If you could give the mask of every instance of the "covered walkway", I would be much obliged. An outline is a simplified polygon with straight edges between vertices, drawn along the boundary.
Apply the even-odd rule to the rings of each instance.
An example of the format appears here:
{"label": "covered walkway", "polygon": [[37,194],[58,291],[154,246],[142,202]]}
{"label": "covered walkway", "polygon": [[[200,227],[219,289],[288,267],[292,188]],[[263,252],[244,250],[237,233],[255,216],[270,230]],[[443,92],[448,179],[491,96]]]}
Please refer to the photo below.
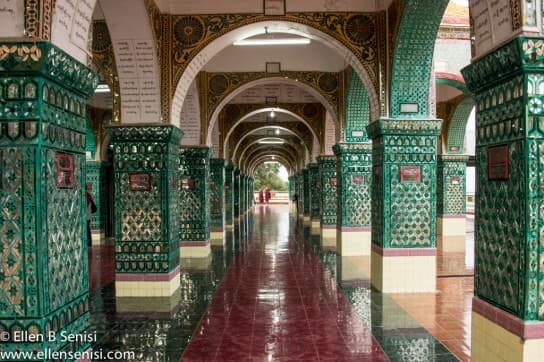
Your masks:
{"label": "covered walkway", "polygon": [[[333,249],[323,250],[319,236],[311,236],[311,230],[293,216],[287,205],[258,205],[249,220],[253,230],[246,239],[233,238],[237,230],[228,234],[228,241],[224,247],[215,247],[207,262],[185,266],[181,273],[181,293],[174,299],[157,299],[153,304],[144,298],[141,302],[149,306],[145,314],[135,298],[123,300],[113,296],[113,283],[98,270],[93,270],[101,260],[107,263],[112,254],[94,247],[94,262],[89,263],[93,284],[103,284],[92,294],[91,319],[99,338],[94,348],[134,351],[138,360],[199,361],[294,361],[439,360],[468,360],[470,351],[470,302],[472,295],[472,276],[462,274],[463,262],[453,262],[458,256],[453,254],[440,263],[438,293],[387,295],[371,290],[368,275],[369,257],[338,257]],[[160,311],[174,304],[171,311]]]}

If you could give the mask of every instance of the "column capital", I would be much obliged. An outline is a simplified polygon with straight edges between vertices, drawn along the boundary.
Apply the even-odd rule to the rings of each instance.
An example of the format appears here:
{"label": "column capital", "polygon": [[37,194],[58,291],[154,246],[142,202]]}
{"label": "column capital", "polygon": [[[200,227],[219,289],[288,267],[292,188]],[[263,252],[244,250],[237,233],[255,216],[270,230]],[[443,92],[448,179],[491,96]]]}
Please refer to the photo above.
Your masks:
{"label": "column capital", "polygon": [[119,124],[111,125],[104,127],[106,131],[110,136],[112,142],[132,142],[136,141],[145,142],[158,142],[156,141],[177,145],[181,140],[183,133],[180,129],[175,126],[167,124],[151,123],[132,125]]}
{"label": "column capital", "polygon": [[212,150],[210,147],[194,146],[192,147],[180,147],[180,154],[190,157],[203,158],[208,158],[211,156]]}
{"label": "column capital", "polygon": [[48,42],[0,42],[0,73],[6,72],[15,75],[39,75],[51,79],[66,89],[67,88],[85,98],[90,98],[98,84],[99,79],[98,75],[89,68],[63,51],[59,48]]}
{"label": "column capital", "polygon": [[366,128],[370,138],[373,139],[388,135],[392,136],[399,135],[429,135],[438,136],[441,134],[442,124],[442,119],[399,119],[381,118],[369,124]]}
{"label": "column capital", "polygon": [[320,155],[322,156],[318,156],[317,159],[318,163],[332,162],[336,162],[336,156],[332,155]]}
{"label": "column capital", "polygon": [[211,166],[214,167],[225,167],[227,166],[227,162],[225,159],[221,158],[211,158],[210,163]]}
{"label": "column capital", "polygon": [[333,151],[336,156],[339,156],[343,154],[362,153],[370,153],[372,150],[372,145],[370,142],[360,143],[349,143],[339,142],[333,146]]}
{"label": "column capital", "polygon": [[542,72],[544,64],[543,44],[543,38],[537,37],[518,37],[499,48],[476,60],[462,70],[461,72],[464,78],[468,89],[474,93],[478,93],[484,89],[490,87],[507,78],[511,78],[513,75],[529,71],[534,72]]}
{"label": "column capital", "polygon": [[469,159],[469,155],[462,155],[444,154],[441,154],[437,155],[437,160],[440,162],[462,162],[467,163]]}

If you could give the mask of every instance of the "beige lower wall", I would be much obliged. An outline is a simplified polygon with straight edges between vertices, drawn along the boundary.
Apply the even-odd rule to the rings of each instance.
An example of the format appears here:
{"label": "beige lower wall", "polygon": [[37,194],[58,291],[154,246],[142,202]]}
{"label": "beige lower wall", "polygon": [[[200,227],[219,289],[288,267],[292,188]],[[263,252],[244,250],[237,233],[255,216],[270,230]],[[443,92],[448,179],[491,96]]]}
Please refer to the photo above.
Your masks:
{"label": "beige lower wall", "polygon": [[471,352],[471,360],[478,362],[482,361],[487,362],[503,361],[514,362],[540,362],[544,361],[544,339],[536,339],[524,340],[476,312],[472,312]]}
{"label": "beige lower wall", "polygon": [[214,231],[210,232],[210,241],[211,245],[215,246],[219,246],[224,245],[225,239],[225,232],[223,231]]}
{"label": "beige lower wall", "polygon": [[204,258],[208,256],[211,252],[211,246],[209,242],[205,245],[201,246],[180,246],[180,257],[183,258]]}
{"label": "beige lower wall", "polygon": [[437,234],[445,236],[466,236],[466,216],[452,217],[445,217],[437,216]]}
{"label": "beige lower wall", "polygon": [[434,293],[436,290],[436,256],[383,256],[372,250],[371,259],[371,284],[380,291],[384,293]]}
{"label": "beige lower wall", "polygon": [[343,256],[366,256],[370,255],[371,247],[371,231],[342,231],[339,229],[337,229],[336,239],[337,243],[337,254]]}
{"label": "beige lower wall", "polygon": [[180,288],[180,280],[179,275],[177,275],[169,281],[116,281],[115,283],[116,297],[170,297]]}
{"label": "beige lower wall", "polygon": [[104,231],[98,232],[98,230],[96,231],[92,231],[91,234],[92,245],[94,246],[105,245],[106,243],[106,238],[105,233]]}

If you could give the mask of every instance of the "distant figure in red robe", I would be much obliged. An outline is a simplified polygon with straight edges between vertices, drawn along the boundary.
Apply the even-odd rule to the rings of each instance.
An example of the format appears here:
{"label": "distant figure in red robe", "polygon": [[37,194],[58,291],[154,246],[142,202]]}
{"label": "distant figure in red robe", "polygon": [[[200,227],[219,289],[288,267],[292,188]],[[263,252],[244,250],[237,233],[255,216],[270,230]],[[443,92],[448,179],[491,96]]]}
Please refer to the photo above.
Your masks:
{"label": "distant figure in red robe", "polygon": [[264,203],[264,193],[262,189],[259,192],[259,203],[262,204]]}
{"label": "distant figure in red robe", "polygon": [[268,203],[271,197],[271,193],[269,188],[266,188],[265,193],[265,202]]}

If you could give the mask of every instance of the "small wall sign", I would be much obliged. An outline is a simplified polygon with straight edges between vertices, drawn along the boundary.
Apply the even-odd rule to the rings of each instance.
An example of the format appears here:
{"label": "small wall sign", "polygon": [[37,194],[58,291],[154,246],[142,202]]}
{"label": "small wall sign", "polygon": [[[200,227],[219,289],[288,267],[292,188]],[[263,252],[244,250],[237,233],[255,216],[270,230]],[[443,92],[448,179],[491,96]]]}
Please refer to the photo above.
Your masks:
{"label": "small wall sign", "polygon": [[332,186],[336,186],[337,184],[337,178],[335,177],[330,177],[329,180],[329,184]]}
{"label": "small wall sign", "polygon": [[193,179],[182,179],[181,182],[181,189],[188,190],[194,190],[196,187],[196,181]]}
{"label": "small wall sign", "polygon": [[363,175],[351,175],[351,181],[352,185],[361,185],[365,183],[365,176]]}
{"label": "small wall sign", "polygon": [[451,176],[449,182],[450,180],[450,184],[457,185],[461,184],[460,183],[460,177],[458,176]]}
{"label": "small wall sign", "polygon": [[509,166],[508,145],[502,145],[500,146],[489,147],[487,150],[487,156],[488,180],[509,180]]}
{"label": "small wall sign", "polygon": [[55,155],[55,183],[57,188],[62,188],[71,189],[75,188],[75,175],[74,156],[70,154],[63,153],[57,152]]}
{"label": "small wall sign", "polygon": [[129,176],[129,189],[132,191],[147,191],[151,190],[151,175],[148,173],[130,173]]}
{"label": "small wall sign", "polygon": [[408,182],[421,182],[421,166],[417,165],[406,165],[404,166],[400,166],[399,174],[399,178],[401,183]]}

